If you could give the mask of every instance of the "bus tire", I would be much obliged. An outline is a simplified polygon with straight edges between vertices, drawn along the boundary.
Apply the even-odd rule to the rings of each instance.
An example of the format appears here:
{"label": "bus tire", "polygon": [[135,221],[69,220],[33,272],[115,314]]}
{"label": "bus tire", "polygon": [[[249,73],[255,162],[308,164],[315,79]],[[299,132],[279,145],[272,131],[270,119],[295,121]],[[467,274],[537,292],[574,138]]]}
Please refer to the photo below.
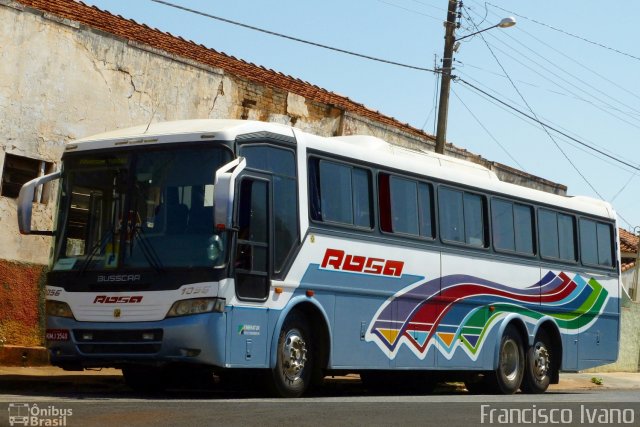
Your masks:
{"label": "bus tire", "polygon": [[281,329],[278,341],[276,365],[272,372],[271,389],[277,396],[290,398],[301,396],[311,384],[314,359],[312,337],[307,320],[299,312],[292,312],[286,319]]}
{"label": "bus tire", "polygon": [[525,359],[521,336],[513,325],[509,324],[504,331],[500,341],[498,367],[494,374],[494,383],[496,392],[503,394],[513,394],[520,388],[524,374],[525,364]]}
{"label": "bus tire", "polygon": [[549,337],[547,333],[541,329],[537,334],[533,344],[528,350],[526,356],[525,368],[523,382],[521,387],[523,392],[533,394],[537,394],[544,393],[547,389],[550,383],[550,376],[552,372],[553,355]]}

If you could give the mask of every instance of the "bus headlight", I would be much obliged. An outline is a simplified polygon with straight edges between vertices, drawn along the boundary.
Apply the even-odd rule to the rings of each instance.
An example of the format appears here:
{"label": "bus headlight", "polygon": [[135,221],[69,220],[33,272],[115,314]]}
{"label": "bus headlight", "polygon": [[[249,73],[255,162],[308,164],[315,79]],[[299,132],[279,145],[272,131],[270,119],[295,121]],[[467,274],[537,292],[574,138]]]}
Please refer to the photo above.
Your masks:
{"label": "bus headlight", "polygon": [[46,305],[46,313],[48,316],[52,316],[70,318],[74,318],[73,314],[68,304],[64,302],[52,300],[46,300],[45,307]]}
{"label": "bus headlight", "polygon": [[213,312],[224,312],[225,304],[225,299],[215,298],[194,298],[196,299],[191,299],[176,301],[168,312],[166,317],[173,317]]}

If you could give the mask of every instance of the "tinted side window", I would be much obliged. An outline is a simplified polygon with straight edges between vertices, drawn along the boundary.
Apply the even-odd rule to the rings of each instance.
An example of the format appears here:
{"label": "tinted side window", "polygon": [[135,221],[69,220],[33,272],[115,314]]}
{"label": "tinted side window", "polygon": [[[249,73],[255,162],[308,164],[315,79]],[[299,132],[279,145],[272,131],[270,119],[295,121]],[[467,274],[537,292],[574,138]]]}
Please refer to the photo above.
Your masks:
{"label": "tinted side window", "polygon": [[580,219],[580,240],[581,258],[583,263],[591,265],[599,265],[609,267],[613,266],[613,239],[612,228],[610,225],[586,219]]}
{"label": "tinted side window", "polygon": [[485,214],[485,202],[482,196],[445,187],[439,188],[439,215],[441,232],[443,240],[465,243],[472,246],[485,247],[485,225],[486,221]]}
{"label": "tinted side window", "polygon": [[580,240],[581,258],[583,263],[593,265],[598,265],[598,243],[596,231],[596,222],[591,220],[581,219],[580,222]]}
{"label": "tinted side window", "polygon": [[534,232],[533,215],[533,211],[532,207],[524,205],[514,204],[515,243],[517,252],[527,254],[534,254],[534,247],[533,238]]}
{"label": "tinted side window", "polygon": [[598,255],[598,263],[603,266],[613,266],[613,247],[612,243],[613,239],[612,227],[608,224],[598,223],[597,226]]}
{"label": "tinted side window", "polygon": [[319,167],[321,204],[322,218],[323,221],[331,221],[349,224],[353,224],[353,196],[351,167],[333,162],[325,161],[320,161]]}
{"label": "tinted side window", "polygon": [[493,199],[491,202],[492,226],[493,240],[494,247],[499,250],[515,251],[514,217],[513,212],[513,203],[497,199]]}
{"label": "tinted side window", "polygon": [[295,177],[295,169],[294,154],[292,151],[267,145],[240,145],[239,155],[246,157],[247,167],[254,169],[270,172],[281,175]]}
{"label": "tinted side window", "polygon": [[415,235],[419,235],[417,188],[417,182],[393,176],[390,176],[391,207],[392,231],[398,233],[403,233]]}
{"label": "tinted side window", "polygon": [[555,258],[559,258],[558,239],[558,231],[557,214],[551,211],[540,209],[538,212],[539,236],[540,246],[540,252],[543,257]]}
{"label": "tinted side window", "polygon": [[235,265],[236,273],[236,292],[239,298],[258,300],[263,300],[267,298],[269,291],[268,268],[269,256],[269,230],[268,225],[269,199],[268,182],[245,178],[240,184],[238,230]]}
{"label": "tinted side window", "polygon": [[331,161],[311,158],[309,162],[309,202],[311,218],[317,221],[332,222],[368,228],[372,228],[371,177],[369,170]]}
{"label": "tinted side window", "polygon": [[439,188],[439,218],[441,235],[443,240],[461,242],[465,242],[464,220],[463,197],[463,192],[443,187]]}
{"label": "tinted side window", "polygon": [[541,256],[552,258],[557,258],[568,261],[576,261],[575,218],[571,215],[563,214],[543,209],[539,209],[539,235]]}
{"label": "tinted side window", "polygon": [[274,250],[273,262],[275,273],[279,273],[284,266],[288,255],[294,247],[298,236],[298,225],[297,212],[298,202],[296,180],[295,156],[293,151],[288,149],[263,144],[261,145],[241,145],[239,149],[240,155],[245,157],[247,162],[247,168],[267,172],[272,176],[273,190],[273,216],[274,238],[273,246]]}
{"label": "tinted side window", "polygon": [[396,176],[392,176],[380,172],[378,182],[380,217],[380,228],[386,232],[400,233],[429,238],[435,238],[433,188],[430,184]]}
{"label": "tinted side window", "polygon": [[533,245],[533,220],[532,207],[503,200],[497,199],[493,199],[491,203],[493,243],[497,250],[513,251],[524,254],[530,255],[534,254]]}
{"label": "tinted side window", "polygon": [[558,214],[558,225],[559,247],[559,254],[561,259],[569,261],[577,261],[576,253],[575,224],[575,219],[573,216],[562,214]]}
{"label": "tinted side window", "polygon": [[296,241],[298,237],[297,192],[296,182],[295,178],[273,175],[272,181],[273,185],[273,195],[274,247],[274,272],[277,273],[281,271],[290,252],[295,246]]}
{"label": "tinted side window", "polygon": [[352,168],[353,201],[354,213],[353,222],[355,226],[370,228],[372,227],[371,202],[371,181],[369,172],[367,170],[358,168]]}
{"label": "tinted side window", "polygon": [[420,235],[424,237],[433,238],[435,237],[435,230],[433,210],[433,189],[432,185],[424,183],[419,183],[418,186],[419,211],[420,231]]}
{"label": "tinted side window", "polygon": [[482,196],[466,193],[464,195],[464,207],[465,229],[465,242],[470,245],[483,247],[485,245],[484,228],[485,219],[484,216],[484,205]]}

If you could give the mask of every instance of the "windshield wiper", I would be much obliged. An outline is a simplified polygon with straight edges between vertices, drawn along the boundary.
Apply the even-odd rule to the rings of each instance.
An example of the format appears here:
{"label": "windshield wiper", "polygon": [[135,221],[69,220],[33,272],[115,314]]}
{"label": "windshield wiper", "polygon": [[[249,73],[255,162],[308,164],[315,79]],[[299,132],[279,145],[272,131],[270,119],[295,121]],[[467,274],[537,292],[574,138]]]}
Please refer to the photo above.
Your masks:
{"label": "windshield wiper", "polygon": [[[110,227],[106,232],[100,241],[96,242],[92,248],[78,271],[78,275],[84,275],[88,267],[98,251],[102,252],[108,241],[108,239],[110,236],[113,243],[115,235],[114,231],[114,227]],[[115,247],[115,241],[114,244]]]}
{"label": "windshield wiper", "polygon": [[165,272],[161,261],[152,245],[148,240],[141,225],[134,225],[133,230],[133,234],[131,243],[130,248],[130,254],[133,249],[133,243],[137,237],[140,245],[141,251],[149,265],[158,273]]}

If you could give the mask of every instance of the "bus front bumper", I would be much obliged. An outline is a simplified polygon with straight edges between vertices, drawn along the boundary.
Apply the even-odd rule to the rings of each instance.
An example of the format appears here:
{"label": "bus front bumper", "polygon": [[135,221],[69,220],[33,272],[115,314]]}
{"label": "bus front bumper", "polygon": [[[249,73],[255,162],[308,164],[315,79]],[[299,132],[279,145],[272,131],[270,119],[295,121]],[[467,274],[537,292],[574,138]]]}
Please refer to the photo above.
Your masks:
{"label": "bus front bumper", "polygon": [[156,365],[160,366],[171,363],[191,363],[224,367],[225,355],[226,313],[206,313],[165,319],[160,321],[146,322],[81,322],[68,318],[49,316],[47,320],[47,346],[52,364],[68,369],[79,369],[91,367],[120,367],[132,364]]}

